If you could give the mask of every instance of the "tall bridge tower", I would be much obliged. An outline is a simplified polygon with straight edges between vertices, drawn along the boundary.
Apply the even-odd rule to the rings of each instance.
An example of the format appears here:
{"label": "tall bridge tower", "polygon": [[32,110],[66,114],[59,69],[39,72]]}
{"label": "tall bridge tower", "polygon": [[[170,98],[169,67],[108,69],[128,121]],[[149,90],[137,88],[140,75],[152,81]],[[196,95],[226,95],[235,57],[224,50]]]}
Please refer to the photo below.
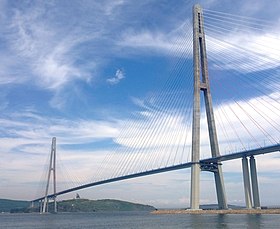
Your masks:
{"label": "tall bridge tower", "polygon": [[194,78],[194,90],[193,113],[192,136],[192,160],[193,164],[191,168],[191,209],[199,209],[200,179],[200,171],[202,170],[209,171],[214,173],[217,197],[219,208],[223,209],[227,208],[226,196],[225,191],[221,163],[201,164],[199,163],[200,157],[200,119],[201,115],[200,108],[201,103],[200,100],[202,90],[204,98],[210,143],[212,157],[220,156],[213,109],[208,74],[208,69],[205,37],[203,21],[202,8],[198,5],[193,6],[193,56]]}
{"label": "tall bridge tower", "polygon": [[[40,207],[40,212],[44,213],[48,212],[48,204],[49,200],[48,195],[50,182],[51,176],[51,172],[53,175],[53,192],[54,210],[55,214],[57,211],[56,192],[56,138],[54,137],[53,136],[52,141],[51,152],[49,168],[48,173],[48,178],[45,193],[43,204],[41,208]],[[41,203],[42,205],[42,202]]]}

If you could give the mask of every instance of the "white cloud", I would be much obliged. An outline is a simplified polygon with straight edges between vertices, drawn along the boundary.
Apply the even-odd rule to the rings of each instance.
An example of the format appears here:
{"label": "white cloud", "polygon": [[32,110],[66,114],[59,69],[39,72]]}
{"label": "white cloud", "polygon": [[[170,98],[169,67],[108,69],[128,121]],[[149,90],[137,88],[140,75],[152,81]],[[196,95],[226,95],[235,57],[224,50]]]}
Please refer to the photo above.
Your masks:
{"label": "white cloud", "polygon": [[[150,30],[137,31],[129,30],[124,33],[122,38],[119,42],[120,46],[128,47],[131,49],[137,50],[138,53],[147,53],[155,55],[172,55],[170,56],[178,55],[182,55],[182,53],[186,53],[190,59],[190,54],[192,54],[192,29],[191,22],[187,21],[180,24],[173,30],[168,32],[164,31],[148,31]],[[152,49],[153,53],[150,52]]]}
{"label": "white cloud", "polygon": [[[119,121],[118,126],[120,134],[114,138],[115,142],[123,146],[112,155],[107,163],[113,163],[117,161],[123,162],[113,166],[111,171],[119,171],[118,175],[128,174],[134,172],[138,172],[147,170],[190,161],[191,157],[191,126],[185,118],[189,114],[176,114],[176,111],[168,112],[159,111],[150,107],[149,104],[145,104],[142,100],[134,98],[134,103],[138,105],[141,110],[134,119]],[[269,98],[278,96],[273,94],[268,97],[264,96],[253,98],[247,102],[242,101],[226,103],[221,104],[219,107],[215,107],[216,123],[218,130],[218,137],[221,154],[237,152],[249,149],[257,148],[264,145],[276,144],[279,136],[279,131],[272,126],[272,122],[277,126],[280,121],[277,111],[278,102]],[[210,157],[210,150],[206,116],[202,109],[201,130],[201,158],[206,158]],[[232,167],[228,167],[227,172],[233,172],[239,170],[232,161]],[[268,164],[271,159],[271,165],[274,164],[273,157],[269,157]],[[268,170],[274,171],[273,166],[266,166]],[[123,163],[127,163],[132,165],[123,168]],[[271,114],[269,119],[266,114]],[[238,118],[234,115],[238,112]],[[275,108],[275,112],[270,111]],[[223,127],[223,132],[220,128]]]}
{"label": "white cloud", "polygon": [[115,9],[123,5],[126,2],[123,0],[117,0],[113,1],[110,1],[109,4],[105,4],[105,9],[104,7],[105,13],[106,15],[110,16],[114,15],[114,11],[117,10]]}
{"label": "white cloud", "polygon": [[[65,28],[60,27],[60,23],[55,24],[51,18],[45,16],[50,12],[58,13],[47,4],[37,3],[31,8],[23,10],[17,9],[11,18],[4,25],[2,30],[8,39],[10,44],[9,50],[5,50],[4,57],[8,54],[10,58],[3,58],[4,59],[13,59],[11,63],[2,62],[0,84],[20,83],[21,82],[32,81],[44,88],[51,90],[58,90],[64,87],[67,83],[77,80],[82,80],[89,82],[93,76],[91,73],[99,64],[104,58],[92,58],[93,65],[88,69],[85,67],[90,65],[88,60],[84,67],[77,64],[81,53],[77,47],[89,50],[87,44],[91,44],[94,56],[99,56],[99,52],[106,56],[118,55],[132,55],[131,50],[135,50],[134,54],[145,53],[152,51],[156,54],[175,55],[180,55],[185,52],[191,59],[192,47],[191,48],[192,39],[192,26],[189,19],[185,22],[180,22],[176,21],[177,25],[173,26],[174,30],[168,30],[163,26],[150,31],[148,27],[140,30],[131,26],[125,29],[119,29],[124,22],[134,15],[130,12],[126,15],[122,13],[130,3],[122,0],[113,2],[108,1],[101,3],[95,2],[83,5],[77,4],[78,10],[95,9],[99,9],[94,13],[95,20],[91,20],[93,18],[86,18],[75,27],[70,26],[76,21],[75,16]],[[265,57],[243,65],[236,64],[242,62],[246,58],[248,53],[244,54],[240,53],[236,63],[228,63],[224,57],[224,68],[236,68],[236,66],[243,70],[251,71],[247,66],[251,64],[258,64],[258,69],[264,69],[278,66],[278,62],[273,60],[278,60],[278,54],[273,49],[278,46],[278,35],[272,39],[273,34],[270,30],[265,34],[258,34],[250,33],[246,41],[242,33],[229,34],[223,37],[234,44],[244,43],[246,47],[250,50],[256,51]],[[225,56],[234,52],[233,48],[228,45],[221,47],[216,44],[213,49],[209,48],[209,52],[213,52],[213,55],[220,56],[223,51]],[[107,39],[100,39],[103,33],[110,35],[106,36],[111,44],[105,49],[97,49],[96,47],[106,46]],[[119,82],[118,75],[107,80],[108,83],[115,84]],[[110,31],[120,31],[117,37],[111,38]],[[205,2],[208,6],[215,5],[217,1],[209,1]],[[14,69],[22,68],[21,75],[15,74]],[[257,46],[260,42],[268,45],[268,48]],[[139,7],[147,7],[148,2],[139,5]],[[108,20],[108,16],[119,20]],[[89,34],[88,30],[93,28],[93,29]],[[121,52],[116,52],[116,50],[121,50]],[[236,49],[234,53],[239,53]],[[53,17],[58,16],[54,13]]]}
{"label": "white cloud", "polygon": [[[276,144],[279,140],[279,131],[277,128],[280,122],[280,118],[278,112],[279,105],[277,101],[279,93],[274,93],[268,96],[261,96],[253,98],[247,101],[234,101],[223,103],[214,108],[215,115],[221,154],[230,153],[247,149],[257,148],[264,145]],[[184,150],[190,149],[191,141],[191,120],[187,120],[186,117],[191,118],[191,110],[178,112],[177,110],[165,112],[154,108],[140,99],[133,98],[133,102],[140,107],[140,111],[136,113],[135,119],[129,120],[125,120],[119,124],[119,129],[126,132],[115,138],[114,141],[120,145],[135,149],[135,153],[141,154],[140,158],[145,158],[145,154],[149,151],[156,155],[156,153],[160,147],[167,155],[171,155],[171,160],[177,161],[175,154],[177,151],[179,155],[184,151],[183,162],[187,162],[190,157]],[[204,158],[210,157],[210,152],[208,130],[205,112],[202,109],[201,128],[201,157]],[[160,158],[164,160],[162,155]],[[270,99],[273,97],[277,99]]]}
{"label": "white cloud", "polygon": [[75,78],[79,78],[81,75],[80,71],[75,68],[72,66],[66,63],[60,62],[57,58],[52,55],[51,55],[43,57],[39,60],[35,69],[38,74],[41,78],[39,84],[42,86],[53,90],[58,89],[63,86],[69,81],[71,76]]}
{"label": "white cloud", "polygon": [[64,85],[73,79],[87,77],[83,72],[78,69],[71,63],[74,58],[71,53],[71,49],[81,41],[76,39],[71,33],[63,38],[57,37],[56,32],[50,25],[45,23],[41,18],[43,13],[39,10],[34,12],[34,14],[25,14],[18,11],[13,20],[12,27],[15,32],[10,37],[14,51],[18,54],[20,58],[30,69],[37,84],[47,89],[55,90],[59,89]]}
{"label": "white cloud", "polygon": [[117,84],[126,77],[125,76],[125,75],[123,70],[121,69],[117,69],[117,70],[114,77],[110,78],[109,78],[105,81],[108,81],[106,82],[112,85],[116,85]]}
{"label": "white cloud", "polygon": [[[278,67],[279,65],[279,49],[276,47],[280,47],[280,34],[274,29],[279,27],[278,23],[272,26],[259,29],[248,28],[239,21],[239,25],[231,24],[231,21],[227,22],[226,18],[224,23],[211,24],[211,21],[205,25],[207,49],[209,56],[209,60],[215,62],[216,66],[222,69],[233,69],[242,72],[251,72],[265,70]],[[154,55],[182,55],[182,53],[186,53],[186,58],[192,58],[192,25],[191,21],[186,21],[171,31],[127,30],[123,35],[118,44],[122,47],[127,47],[140,53],[148,53]]]}
{"label": "white cloud", "polygon": [[[214,37],[211,33],[208,39],[208,48],[209,60],[213,61],[218,65],[219,69],[232,69],[243,73],[246,72],[253,72],[265,70],[275,68],[279,66],[277,49],[272,49],[273,46],[276,47],[280,46],[279,39],[273,39],[268,36],[258,35],[257,34],[253,35],[248,39],[248,35],[245,38],[243,34],[238,34],[230,35],[226,39],[228,40],[223,40],[223,38]],[[266,46],[260,46],[261,43],[269,44]]]}
{"label": "white cloud", "polygon": [[279,66],[279,58],[280,34],[277,32],[279,27],[279,22],[275,21],[270,22],[251,18],[241,17],[225,14],[218,14],[212,13],[208,14],[206,10],[205,23],[205,27],[207,47],[209,59],[213,61],[222,69],[231,69],[242,72],[255,72],[275,68]]}
{"label": "white cloud", "polygon": [[[2,39],[6,41],[5,49],[2,49],[0,59],[2,59],[1,63],[0,78],[0,84],[30,84],[30,82],[44,89],[55,91],[61,90],[66,85],[70,82],[77,80],[81,80],[89,82],[92,76],[91,71],[97,67],[94,59],[86,63],[83,69],[76,63],[80,56],[78,47],[92,39],[98,34],[94,32],[90,35],[86,32],[82,31],[82,27],[76,27],[72,28],[68,25],[60,28],[60,18],[58,24],[53,22],[53,18],[59,17],[49,3],[38,2],[31,7],[24,8],[24,4],[11,12],[7,8],[5,17],[3,18],[1,30],[2,32]],[[70,20],[69,24],[74,23]],[[51,12],[51,17],[48,16]]]}
{"label": "white cloud", "polygon": [[104,139],[109,139],[113,138],[118,134],[118,130],[112,126],[115,126],[108,121],[95,121],[83,120],[73,121],[61,119],[47,118],[31,112],[23,113],[22,114],[12,115],[10,119],[1,119],[0,123],[2,123],[1,132],[6,130],[7,136],[1,138],[2,143],[0,147],[0,152],[4,155],[8,152],[13,152],[15,148],[20,150],[24,153],[35,153],[37,152],[27,151],[24,150],[27,146],[32,145],[44,146],[50,144],[50,139],[54,136],[58,138],[59,144],[83,144],[90,143]]}

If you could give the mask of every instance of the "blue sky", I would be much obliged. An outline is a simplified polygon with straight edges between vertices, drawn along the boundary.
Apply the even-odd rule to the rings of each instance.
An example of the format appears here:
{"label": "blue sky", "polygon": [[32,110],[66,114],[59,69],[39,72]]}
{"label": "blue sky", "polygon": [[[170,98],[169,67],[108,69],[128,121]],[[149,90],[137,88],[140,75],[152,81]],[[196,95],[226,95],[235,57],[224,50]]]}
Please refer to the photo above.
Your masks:
{"label": "blue sky", "polygon": [[[95,176],[94,172],[106,155],[114,150],[137,142],[132,135],[142,131],[155,116],[156,108],[164,103],[160,93],[172,92],[166,89],[171,75],[183,71],[186,75],[185,81],[178,77],[180,82],[177,93],[186,87],[184,95],[191,95],[190,79],[192,72],[186,71],[192,66],[191,57],[192,53],[191,40],[191,12],[193,1],[172,1],[158,0],[128,1],[124,0],[84,1],[8,1],[0,0],[0,7],[0,135],[0,198],[31,199],[42,193],[38,186],[50,150],[51,138],[57,136],[59,158],[63,164],[65,183],[67,174],[81,183],[85,183]],[[227,135],[231,136],[232,149],[241,149],[240,143],[228,124],[229,119],[234,126],[242,126],[232,112],[232,108],[254,133],[257,143],[264,142],[264,134],[259,131],[244,112],[257,113],[252,106],[258,106],[258,114],[252,118],[261,119],[269,113],[269,123],[279,123],[279,61],[280,33],[279,1],[232,1],[205,0],[200,2],[205,10],[205,22],[209,21],[207,43],[212,91],[215,108],[218,128],[229,130],[220,134],[221,152],[234,151],[229,147]],[[86,198],[116,198],[152,204],[158,207],[178,206],[183,207],[189,205],[189,171],[179,171],[100,187],[83,191],[80,195]],[[259,164],[261,196],[264,204],[272,204],[277,194],[264,186],[279,182],[279,156],[273,155],[262,156]],[[230,203],[242,204],[244,201],[240,161],[235,161],[224,165],[226,186]],[[180,116],[185,110],[178,111],[175,103],[169,113],[165,113],[158,121],[159,125],[179,114],[174,122],[170,121],[165,129],[171,136],[176,128],[178,136],[183,136],[179,142],[180,146],[189,130],[189,121]],[[211,18],[215,11],[226,12],[220,16],[230,18],[230,14],[259,19],[259,21],[249,20],[258,23],[260,30],[254,29],[249,24],[247,32],[236,24],[225,24],[224,29],[219,31]],[[214,186],[212,175],[203,173],[201,198],[203,203],[215,202]],[[236,127],[246,146],[252,145],[250,136],[240,127]],[[207,134],[205,130],[205,116],[202,116],[202,148],[207,146]],[[265,123],[264,127],[279,141],[279,132]],[[159,145],[168,138],[168,134],[154,139],[152,147]],[[103,173],[104,177],[109,176],[114,167],[110,163]],[[129,139],[124,133],[128,126],[135,126]],[[188,96],[186,111],[191,111]],[[172,142],[166,141],[166,147],[173,147]],[[232,47],[242,45],[245,51]],[[176,68],[178,62],[181,67],[186,66],[185,70]],[[216,39],[226,41],[220,44]],[[189,160],[186,152],[184,160]],[[251,84],[244,83],[248,78]],[[206,149],[202,156],[207,157]],[[185,66],[181,57],[186,59]],[[205,189],[211,186],[211,192]],[[262,57],[256,59],[256,54]],[[239,189],[238,193],[231,191]]]}

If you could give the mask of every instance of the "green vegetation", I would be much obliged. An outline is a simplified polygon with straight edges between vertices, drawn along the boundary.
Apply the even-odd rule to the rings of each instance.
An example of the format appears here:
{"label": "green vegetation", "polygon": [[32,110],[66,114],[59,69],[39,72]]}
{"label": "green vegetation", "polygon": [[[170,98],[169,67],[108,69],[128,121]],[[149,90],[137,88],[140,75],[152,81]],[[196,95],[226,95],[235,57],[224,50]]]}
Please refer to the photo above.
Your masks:
{"label": "green vegetation", "polygon": [[15,210],[17,209],[28,208],[30,204],[30,202],[26,201],[12,200],[4,199],[0,199],[0,212],[10,212],[12,208],[13,209]]}
{"label": "green vegetation", "polygon": [[[58,212],[89,212],[112,211],[152,211],[156,209],[153,206],[138,204],[124,201],[108,199],[100,200],[76,199],[66,200],[58,202]],[[39,207],[37,206],[30,208],[30,202],[24,201],[2,200],[0,198],[0,206],[1,212],[22,213],[39,212]],[[49,203],[49,210],[52,211],[53,209],[53,203]]]}
{"label": "green vegetation", "polygon": [[61,212],[85,212],[106,211],[151,211],[155,209],[154,207],[147,205],[137,204],[129,202],[117,200],[108,199],[100,200],[77,199],[76,199],[72,199],[74,200],[67,200],[59,202],[58,207],[58,211]]}

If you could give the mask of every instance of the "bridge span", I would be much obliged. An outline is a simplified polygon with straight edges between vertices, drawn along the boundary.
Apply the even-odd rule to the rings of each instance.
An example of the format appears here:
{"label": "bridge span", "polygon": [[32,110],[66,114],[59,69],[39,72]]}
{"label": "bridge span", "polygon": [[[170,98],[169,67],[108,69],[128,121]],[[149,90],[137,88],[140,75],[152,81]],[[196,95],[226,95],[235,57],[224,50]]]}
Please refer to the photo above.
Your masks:
{"label": "bridge span", "polygon": [[[48,200],[58,196],[72,192],[92,187],[101,185],[129,179],[140,177],[172,171],[188,168],[192,166],[193,162],[187,162],[189,163],[184,163],[177,165],[161,168],[150,170],[143,172],[126,175],[99,181],[86,184],[71,188],[58,192],[55,194],[51,194],[47,196]],[[199,164],[200,164],[202,170],[213,172],[215,172],[215,168],[217,164],[223,161],[233,160],[235,159],[244,158],[257,155],[266,154],[280,151],[280,144],[274,144],[276,145],[267,146],[260,148],[242,151],[221,156],[217,157],[213,157],[200,160]],[[32,202],[36,202],[44,200],[45,196],[32,200]]]}

